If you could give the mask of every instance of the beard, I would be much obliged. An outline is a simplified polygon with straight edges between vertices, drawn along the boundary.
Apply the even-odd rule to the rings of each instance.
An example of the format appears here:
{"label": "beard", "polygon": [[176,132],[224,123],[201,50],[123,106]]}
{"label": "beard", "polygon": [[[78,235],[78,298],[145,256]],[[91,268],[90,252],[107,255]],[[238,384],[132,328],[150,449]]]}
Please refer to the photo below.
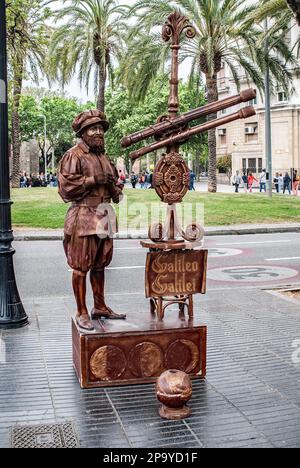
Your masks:
{"label": "beard", "polygon": [[98,155],[99,154],[103,154],[105,150],[104,141],[104,139],[100,137],[89,137],[89,136],[85,134],[81,137],[88,146],[92,152]]}

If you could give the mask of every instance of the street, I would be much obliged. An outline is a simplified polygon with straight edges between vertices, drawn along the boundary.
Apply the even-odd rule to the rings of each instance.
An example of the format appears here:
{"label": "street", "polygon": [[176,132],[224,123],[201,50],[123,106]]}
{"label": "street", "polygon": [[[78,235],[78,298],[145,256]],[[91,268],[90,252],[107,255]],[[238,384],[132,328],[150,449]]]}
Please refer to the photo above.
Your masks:
{"label": "street", "polygon": [[[15,269],[19,288],[30,323],[28,327],[1,332],[2,353],[0,357],[0,447],[9,447],[11,427],[41,424],[73,423],[81,447],[124,448],[146,447],[151,448],[250,447],[298,447],[300,438],[300,350],[299,303],[295,300],[271,294],[265,290],[276,285],[299,284],[299,234],[272,234],[266,235],[207,237],[207,246],[210,250],[207,295],[195,297],[195,313],[208,328],[207,361],[207,379],[193,381],[192,417],[184,421],[165,421],[160,418],[152,384],[81,390],[73,368],[70,320],[75,311],[75,303],[71,288],[71,272],[66,263],[61,241],[16,241]],[[108,303],[114,310],[127,313],[129,321],[131,310],[143,314],[149,313],[149,302],[144,295],[144,268],[146,251],[139,247],[139,241],[117,241],[114,260],[107,273]],[[169,310],[166,315],[166,324],[170,315],[179,311]],[[90,292],[88,306],[92,305]]]}
{"label": "street", "polygon": [[[208,290],[229,290],[236,288],[250,289],[260,287],[295,284],[300,282],[300,236],[296,233],[277,234],[207,237],[205,245],[209,250]],[[24,242],[15,242],[14,246],[16,250],[15,261],[15,268],[19,290],[22,298],[43,297],[63,297],[72,295],[71,282],[71,271],[66,262],[61,241],[26,241]],[[115,248],[114,259],[107,272],[107,294],[117,296],[144,296],[144,277],[145,259],[147,251],[141,247],[138,240],[120,240],[115,242]]]}

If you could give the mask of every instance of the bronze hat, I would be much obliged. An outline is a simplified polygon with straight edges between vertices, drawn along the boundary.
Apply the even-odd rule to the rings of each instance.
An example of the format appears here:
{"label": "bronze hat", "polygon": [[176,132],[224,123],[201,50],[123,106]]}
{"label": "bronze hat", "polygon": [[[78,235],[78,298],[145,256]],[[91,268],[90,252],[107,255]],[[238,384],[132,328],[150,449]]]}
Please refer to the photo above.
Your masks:
{"label": "bronze hat", "polygon": [[85,111],[81,113],[75,118],[73,122],[72,127],[75,132],[77,136],[80,136],[82,130],[89,126],[97,124],[101,124],[102,125],[105,132],[109,129],[109,124],[104,113],[98,110],[88,110],[90,111]]}

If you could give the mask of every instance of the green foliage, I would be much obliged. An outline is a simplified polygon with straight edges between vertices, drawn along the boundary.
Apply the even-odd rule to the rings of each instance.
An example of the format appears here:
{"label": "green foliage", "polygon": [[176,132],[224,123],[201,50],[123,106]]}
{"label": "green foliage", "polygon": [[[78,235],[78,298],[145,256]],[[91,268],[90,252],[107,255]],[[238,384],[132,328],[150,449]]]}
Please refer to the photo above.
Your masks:
{"label": "green foliage", "polygon": [[129,153],[140,146],[140,144],[135,145],[128,149],[122,149],[120,143],[121,138],[124,136],[142,129],[156,122],[158,116],[166,113],[168,98],[168,85],[167,80],[159,76],[147,94],[143,103],[135,103],[130,99],[128,91],[121,87],[114,91],[110,88],[107,92],[106,98],[107,102],[107,115],[110,122],[110,130],[107,134],[107,150],[110,155],[114,157],[124,155],[128,166],[128,157]]}
{"label": "green foliage", "polygon": [[232,174],[232,155],[225,155],[217,159],[217,167],[220,173],[226,174],[228,176],[229,182],[230,182]]}
{"label": "green foliage", "polygon": [[[75,143],[75,137],[71,125],[74,117],[84,110],[96,107],[92,101],[80,106],[77,100],[42,89],[37,90],[28,88],[20,101],[20,121],[21,141],[28,141],[34,138],[38,140],[42,155],[44,147],[44,115],[46,119],[48,144],[46,150],[49,159],[52,149],[54,148],[57,162],[67,149]],[[106,93],[107,109],[107,116],[110,123],[110,128],[106,135],[106,146],[108,155],[113,159],[124,156],[128,171],[130,167],[129,154],[132,150],[141,146],[141,142],[128,149],[123,149],[120,144],[120,140],[124,136],[142,129],[156,122],[158,117],[167,113],[169,93],[168,79],[163,75],[155,80],[145,97],[144,103],[132,102],[126,89],[121,86],[114,90],[109,87]],[[205,104],[204,89],[195,87],[190,89],[187,84],[180,83],[179,89],[180,105],[181,112],[185,112]],[[203,134],[193,138],[186,144],[182,146],[182,151],[194,158],[196,154],[200,155],[206,151],[207,139]]]}
{"label": "green foliage", "polygon": [[51,10],[47,6],[46,0],[6,0],[8,56],[9,68],[9,74],[12,79],[27,78],[37,82],[38,80],[38,69],[43,70],[44,66],[44,60],[49,43],[50,29],[47,25],[47,21],[51,15]]}
{"label": "green foliage", "polygon": [[[168,16],[175,10],[189,19],[196,32],[195,37],[189,41],[182,33],[180,60],[190,59],[190,82],[202,73],[206,76],[207,98],[209,103],[218,101],[218,84],[217,77],[224,63],[229,69],[239,91],[241,81],[253,82],[262,95],[264,88],[264,75],[268,65],[270,73],[270,86],[273,91],[279,84],[288,96],[292,90],[294,68],[299,67],[290,47],[286,44],[282,30],[274,31],[267,50],[265,46],[265,33],[263,25],[255,23],[255,14],[261,2],[244,0],[169,0],[138,0],[129,13],[136,18],[136,23],[129,35],[128,52],[121,64],[123,81],[131,94],[139,99],[143,99],[155,76],[170,65],[171,44],[162,44],[157,33]],[[217,191],[216,166],[216,138],[215,129],[208,131],[209,153],[208,174],[209,178],[208,191]],[[195,166],[199,167],[199,156]]]}
{"label": "green foliage", "polygon": [[[297,7],[295,1],[283,0],[266,0],[265,2],[261,3],[258,9],[253,12],[252,16],[258,24],[263,22],[267,19],[271,19],[273,21],[269,21],[270,26],[266,35],[270,42],[275,41],[277,36],[286,37],[287,33],[294,28],[297,27],[296,23],[293,18],[295,14],[300,26],[300,6],[298,3],[298,17],[297,14]],[[293,46],[293,50],[298,58],[300,57],[300,33],[298,39]]]}
{"label": "green foliage", "polygon": [[[204,204],[205,226],[240,224],[272,223],[293,222],[300,223],[300,200],[294,197],[276,195],[271,199],[260,194],[242,194],[238,195],[228,194],[206,194],[198,192],[193,192],[186,195],[183,203]],[[43,228],[62,229],[68,205],[64,204],[58,195],[56,189],[34,188],[33,189],[13,190],[12,195],[13,202],[12,213],[14,229],[18,226],[34,228]],[[133,203],[142,203],[151,211],[151,203],[157,202],[157,196],[154,190],[125,189],[125,193],[128,197],[128,207],[132,207]],[[146,212],[140,220],[142,228],[148,229],[148,212]],[[128,226],[134,227],[136,222],[132,210],[128,215]],[[122,214],[125,209],[119,204]],[[123,217],[122,226],[126,222]]]}
{"label": "green foliage", "polygon": [[29,94],[22,95],[20,103],[20,121],[21,141],[28,141],[36,137],[42,153],[44,148],[44,115],[46,119],[47,139],[48,143],[46,150],[48,158],[53,148],[54,150],[57,162],[68,148],[74,144],[75,136],[71,126],[72,122],[77,115],[84,110],[93,108],[94,104],[89,102],[84,105],[80,105],[76,99],[69,98],[53,93],[41,93],[44,95],[39,99],[33,95]]}
{"label": "green foliage", "polygon": [[232,156],[230,155],[226,155],[219,158],[218,157],[217,164],[217,168],[221,171],[225,172],[226,173],[232,170]]}
{"label": "green foliage", "polygon": [[[107,110],[107,114],[110,124],[110,129],[106,136],[106,141],[107,151],[110,156],[115,158],[121,155],[125,157],[127,167],[129,170],[129,153],[135,149],[139,148],[144,143],[139,143],[127,149],[123,149],[120,144],[120,140],[124,136],[135,132],[154,124],[159,116],[167,114],[169,93],[169,86],[167,77],[164,75],[160,75],[153,81],[151,86],[146,94],[143,102],[135,102],[130,99],[129,92],[121,86],[117,90],[108,89],[106,94]],[[185,112],[205,104],[204,89],[195,87],[190,89],[187,84],[180,83],[179,91],[180,107],[180,112]],[[206,137],[200,135],[193,138],[185,145],[181,146],[184,152],[193,154],[206,143]]]}
{"label": "green foliage", "polygon": [[[222,62],[226,63],[230,69],[238,87],[240,83],[241,71],[245,73],[247,79],[251,79],[261,91],[264,86],[264,75],[267,61],[270,67],[272,84],[273,88],[279,83],[288,93],[292,77],[291,66],[297,66],[291,50],[285,43],[282,30],[274,32],[267,55],[264,46],[264,30],[261,24],[256,24],[255,15],[259,9],[261,2],[248,2],[248,0],[221,0],[217,1],[207,0],[174,0],[167,2],[163,0],[138,0],[131,10],[131,15],[135,15],[137,23],[129,37],[128,55],[123,59],[122,66],[124,79],[131,92],[135,94],[135,89],[139,90],[138,96],[142,96],[146,91],[156,73],[168,64],[170,56],[168,52],[158,54],[158,43],[159,39],[154,32],[161,26],[168,15],[176,9],[190,20],[196,30],[196,37],[192,40],[186,40],[182,37],[181,61],[188,57],[192,64],[190,68],[191,78],[202,72],[208,77],[213,77],[220,71]],[[151,70],[150,78],[146,76],[147,70]],[[161,43],[161,52],[165,46]]]}
{"label": "green foliage", "polygon": [[56,28],[52,37],[50,50],[49,71],[52,78],[59,80],[62,86],[70,82],[71,78],[78,73],[80,84],[85,86],[88,91],[91,79],[93,76],[95,94],[98,94],[98,108],[104,107],[104,90],[108,72],[112,85],[114,80],[114,62],[119,60],[123,50],[126,26],[123,20],[127,6],[121,6],[114,0],[74,0],[72,4],[59,9],[55,14],[56,21],[63,20],[63,24]]}

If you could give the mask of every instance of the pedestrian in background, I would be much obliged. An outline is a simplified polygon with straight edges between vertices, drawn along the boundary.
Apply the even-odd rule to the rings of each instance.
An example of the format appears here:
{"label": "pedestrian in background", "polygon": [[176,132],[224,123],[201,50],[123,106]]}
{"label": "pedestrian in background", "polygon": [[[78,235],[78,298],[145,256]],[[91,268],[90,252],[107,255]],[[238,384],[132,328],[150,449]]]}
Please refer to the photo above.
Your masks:
{"label": "pedestrian in background", "polygon": [[283,184],[284,186],[283,179],[283,175],[281,172],[279,175],[278,181],[279,179],[279,193],[282,193],[283,191]]}
{"label": "pedestrian in background", "polygon": [[243,181],[242,177],[240,175],[239,171],[236,171],[236,173],[233,179],[233,184],[235,187],[235,193],[239,193],[239,187]]}
{"label": "pedestrian in background", "polygon": [[293,177],[293,194],[294,196],[298,196],[298,192],[300,180],[300,178],[297,170],[294,170]]}
{"label": "pedestrian in background", "polygon": [[288,172],[287,171],[283,179],[283,194],[285,194],[285,191],[288,190],[290,196],[291,194],[291,178]]}
{"label": "pedestrian in background", "polygon": [[260,180],[260,194],[262,191],[266,192],[266,185],[267,181],[266,170],[265,168],[260,175],[259,182]]}
{"label": "pedestrian in background", "polygon": [[194,183],[196,178],[196,176],[194,172],[190,168],[190,172],[189,189],[191,191],[195,191]]}
{"label": "pedestrian in background", "polygon": [[138,181],[138,176],[133,172],[132,172],[131,176],[131,180],[130,178],[132,187],[134,190],[136,187],[136,185]]}
{"label": "pedestrian in background", "polygon": [[122,170],[119,170],[119,176],[118,181],[119,185],[122,185],[124,187],[126,183],[126,177],[124,173],[123,174]]}
{"label": "pedestrian in background", "polygon": [[145,187],[146,189],[151,188],[152,184],[152,173],[149,171],[147,171],[146,174],[146,185]]}
{"label": "pedestrian in background", "polygon": [[140,188],[143,189],[145,188],[146,175],[144,171],[141,176],[139,181],[140,183]]}
{"label": "pedestrian in background", "polygon": [[153,182],[153,174],[154,173],[150,172],[148,178],[148,189],[154,189]]}
{"label": "pedestrian in background", "polygon": [[273,181],[275,185],[276,192],[279,193],[279,174],[278,171],[275,175],[274,179],[273,180]]}
{"label": "pedestrian in background", "polygon": [[253,185],[254,181],[258,182],[258,179],[250,172],[248,176],[248,184],[249,192],[252,193]]}
{"label": "pedestrian in background", "polygon": [[242,178],[244,186],[244,192],[247,193],[248,191],[248,177],[246,173],[247,172],[244,172]]}
{"label": "pedestrian in background", "polygon": [[26,173],[24,172],[20,174],[20,179],[19,177],[20,185],[19,183],[20,188],[26,188],[27,186],[27,180]]}

